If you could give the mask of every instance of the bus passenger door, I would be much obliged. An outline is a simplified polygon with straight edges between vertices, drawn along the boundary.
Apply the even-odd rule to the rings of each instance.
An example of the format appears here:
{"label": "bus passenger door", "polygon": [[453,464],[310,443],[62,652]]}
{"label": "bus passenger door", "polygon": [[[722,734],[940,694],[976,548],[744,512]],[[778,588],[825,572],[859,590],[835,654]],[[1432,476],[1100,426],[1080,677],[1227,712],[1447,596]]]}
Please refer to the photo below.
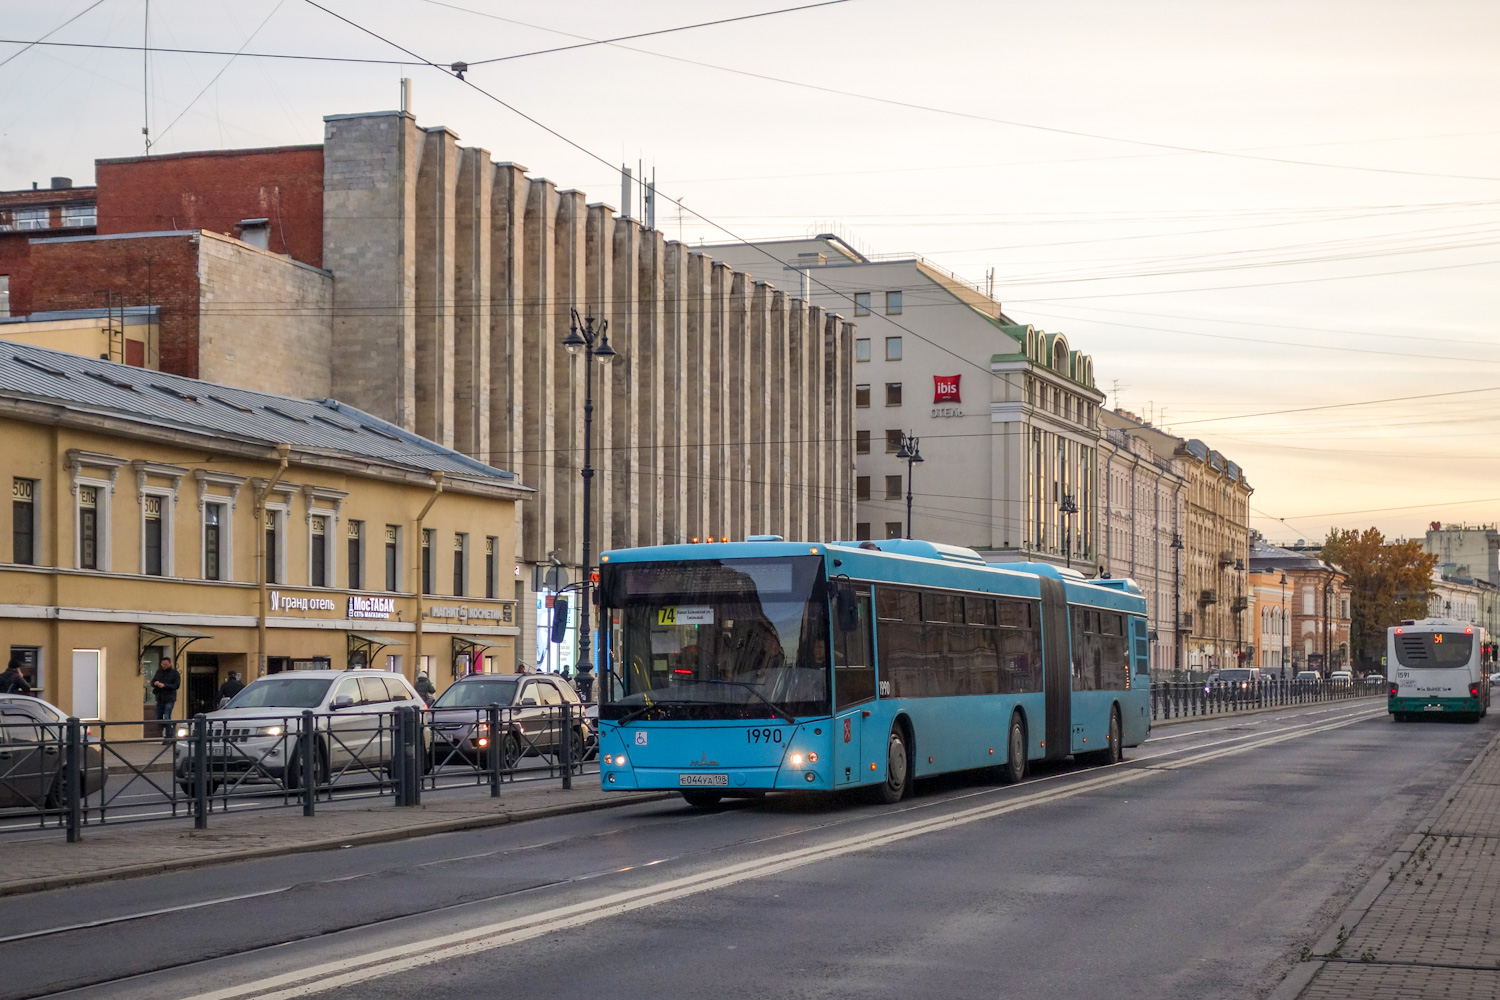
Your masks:
{"label": "bus passenger door", "polygon": [[1044,754],[1046,760],[1062,760],[1071,753],[1072,691],[1071,644],[1065,588],[1061,581],[1039,576],[1041,599],[1042,636],[1044,665],[1045,715],[1046,744]]}
{"label": "bus passenger door", "polygon": [[[832,631],[834,642],[833,668],[834,706],[832,767],[835,787],[842,786],[869,779],[861,771],[861,766],[868,767],[861,740],[873,740],[874,736],[865,736],[863,723],[875,696],[875,667],[873,657],[871,598],[867,587],[842,588],[842,595],[835,591]],[[884,754],[884,741],[882,737],[880,753]],[[867,760],[882,760],[882,755]]]}

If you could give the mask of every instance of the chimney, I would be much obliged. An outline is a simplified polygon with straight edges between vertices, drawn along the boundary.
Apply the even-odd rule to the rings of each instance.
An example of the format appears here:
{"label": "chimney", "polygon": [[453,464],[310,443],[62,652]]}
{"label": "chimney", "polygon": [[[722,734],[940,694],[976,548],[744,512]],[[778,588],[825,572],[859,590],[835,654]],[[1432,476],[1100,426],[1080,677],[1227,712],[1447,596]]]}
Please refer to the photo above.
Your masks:
{"label": "chimney", "polygon": [[68,177],[58,176],[51,177],[51,189],[56,190],[62,190],[71,189],[73,185],[72,179]]}
{"label": "chimney", "polygon": [[412,113],[412,82],[410,78],[403,77],[400,81],[400,111],[404,113]]}

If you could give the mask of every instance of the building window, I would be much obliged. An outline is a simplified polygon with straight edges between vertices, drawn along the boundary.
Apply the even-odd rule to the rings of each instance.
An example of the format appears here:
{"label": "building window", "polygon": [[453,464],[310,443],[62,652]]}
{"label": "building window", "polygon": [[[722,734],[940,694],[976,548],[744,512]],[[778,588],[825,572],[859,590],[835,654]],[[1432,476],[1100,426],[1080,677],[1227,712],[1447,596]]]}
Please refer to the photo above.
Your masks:
{"label": "building window", "polygon": [[453,567],[453,596],[466,596],[468,534],[464,533],[455,533],[454,540]]}
{"label": "building window", "polygon": [[871,293],[867,292],[858,292],[854,294],[854,314],[856,317],[869,315],[871,310]]}
{"label": "building window", "polygon": [[385,548],[385,590],[392,592],[399,591],[399,562],[398,558],[399,548],[399,526],[386,525],[384,534]]}
{"label": "building window", "polygon": [[856,407],[867,408],[871,405],[870,400],[870,392],[871,388],[869,384],[856,384],[855,389]]}
{"label": "building window", "polygon": [[222,530],[223,504],[209,503],[204,505],[204,523],[203,528],[204,550],[203,575],[205,580],[219,580],[223,578],[221,569],[223,549]]}
{"label": "building window", "polygon": [[41,230],[50,228],[50,209],[46,208],[32,209],[18,210],[13,213],[14,226],[15,230]]}
{"label": "building window", "polygon": [[61,223],[63,227],[91,227],[97,224],[97,209],[94,203],[64,205],[61,212]]}
{"label": "building window", "polygon": [[421,539],[421,585],[423,594],[432,594],[432,555],[433,539],[435,533],[433,529],[423,529]]}
{"label": "building window", "polygon": [[864,501],[870,499],[871,495],[871,476],[858,476],[856,480],[856,500]]}
{"label": "building window", "polygon": [[902,405],[902,383],[898,382],[891,382],[885,384],[886,402],[886,406],[898,406]]}
{"label": "building window", "polygon": [[99,488],[92,486],[80,486],[79,491],[79,566],[83,569],[97,569],[99,564],[98,551],[101,541],[99,515]]}
{"label": "building window", "polygon": [[146,575],[163,576],[163,549],[164,545],[163,530],[162,503],[163,498],[159,495],[148,494],[143,497],[143,571]]}
{"label": "building window", "polygon": [[898,336],[885,338],[886,350],[886,361],[898,361],[902,360],[902,337]]}
{"label": "building window", "polygon": [[899,539],[903,535],[901,522],[885,522],[885,538],[890,539]]}
{"label": "building window", "polygon": [[902,495],[902,487],[903,477],[900,475],[887,475],[885,478],[885,495],[886,499],[899,499]]}
{"label": "building window", "polygon": [[11,316],[10,307],[10,279],[8,275],[0,275],[0,318],[7,318]]}
{"label": "building window", "polygon": [[900,451],[903,438],[903,432],[898,429],[894,430],[888,429],[885,435],[885,450],[887,454],[894,454]]}
{"label": "building window", "polygon": [[859,338],[855,340],[855,358],[856,362],[868,362],[870,359],[870,338]]}
{"label": "building window", "polygon": [[856,541],[871,540],[870,530],[871,526],[869,522],[858,522],[856,525]]}
{"label": "building window", "polygon": [[286,513],[284,509],[276,509],[268,507],[265,512],[265,578],[267,583],[283,583],[283,561],[281,548],[284,534],[282,530]]}
{"label": "building window", "polygon": [[36,561],[35,542],[36,533],[35,516],[35,480],[15,478],[13,482],[13,562],[19,564],[34,565]]}
{"label": "building window", "polygon": [[498,538],[490,535],[486,540],[485,554],[486,558],[486,583],[485,596],[489,599],[495,599],[498,595]]}
{"label": "building window", "polygon": [[327,559],[328,527],[328,517],[319,515],[310,517],[310,532],[309,553],[310,557],[309,582],[312,587],[324,587],[328,586]]}
{"label": "building window", "polygon": [[902,313],[902,292],[898,290],[896,291],[887,291],[885,295],[886,301],[885,312],[889,315],[898,315]]}
{"label": "building window", "polygon": [[870,454],[871,434],[869,430],[858,430],[856,433],[856,454]]}
{"label": "building window", "polygon": [[363,589],[363,554],[364,526],[362,521],[352,520],[348,522],[347,535],[347,567],[348,587],[355,590]]}

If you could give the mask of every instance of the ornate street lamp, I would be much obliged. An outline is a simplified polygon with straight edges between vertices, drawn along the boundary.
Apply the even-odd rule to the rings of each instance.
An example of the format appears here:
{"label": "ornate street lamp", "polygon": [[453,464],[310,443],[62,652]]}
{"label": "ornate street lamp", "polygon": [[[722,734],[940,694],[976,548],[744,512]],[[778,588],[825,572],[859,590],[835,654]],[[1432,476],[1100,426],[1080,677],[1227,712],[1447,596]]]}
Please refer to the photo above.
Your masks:
{"label": "ornate street lamp", "polygon": [[913,501],[912,480],[914,464],[924,461],[920,454],[918,446],[919,439],[902,431],[902,441],[896,456],[897,460],[905,460],[908,464],[906,502],[906,528],[905,537],[911,540],[912,506]]}
{"label": "ornate street lamp", "polygon": [[1284,680],[1285,676],[1288,656],[1289,626],[1289,616],[1286,604],[1286,592],[1287,578],[1284,571],[1280,574],[1281,600],[1281,627],[1282,643],[1281,672]]}
{"label": "ornate street lamp", "polygon": [[1078,513],[1079,509],[1072,494],[1064,494],[1059,508],[1060,512],[1066,515],[1064,540],[1066,565],[1071,568],[1071,545],[1072,539],[1071,520],[1073,514]]}
{"label": "ornate street lamp", "polygon": [[585,369],[584,440],[583,465],[581,472],[583,487],[582,568],[579,614],[579,642],[577,670],[580,675],[587,671],[590,676],[586,682],[580,676],[580,683],[585,689],[582,693],[586,701],[592,692],[592,661],[590,619],[592,570],[591,565],[591,527],[592,523],[591,484],[594,472],[591,463],[591,430],[593,411],[592,386],[592,360],[606,366],[616,355],[607,338],[608,320],[603,321],[596,334],[594,327],[594,319],[590,314],[581,322],[576,308],[572,313],[570,331],[562,345],[575,357],[582,349],[586,360]]}

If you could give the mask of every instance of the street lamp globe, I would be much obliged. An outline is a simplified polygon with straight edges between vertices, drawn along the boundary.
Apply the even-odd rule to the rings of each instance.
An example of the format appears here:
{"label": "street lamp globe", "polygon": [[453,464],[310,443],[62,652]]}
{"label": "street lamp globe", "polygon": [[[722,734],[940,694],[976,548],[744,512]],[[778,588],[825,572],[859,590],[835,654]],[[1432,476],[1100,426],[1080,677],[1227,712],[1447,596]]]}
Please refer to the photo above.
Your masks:
{"label": "street lamp globe", "polygon": [[607,366],[613,359],[617,353],[610,345],[607,337],[607,333],[601,332],[600,342],[599,346],[594,349],[593,354],[594,358],[603,366]]}

